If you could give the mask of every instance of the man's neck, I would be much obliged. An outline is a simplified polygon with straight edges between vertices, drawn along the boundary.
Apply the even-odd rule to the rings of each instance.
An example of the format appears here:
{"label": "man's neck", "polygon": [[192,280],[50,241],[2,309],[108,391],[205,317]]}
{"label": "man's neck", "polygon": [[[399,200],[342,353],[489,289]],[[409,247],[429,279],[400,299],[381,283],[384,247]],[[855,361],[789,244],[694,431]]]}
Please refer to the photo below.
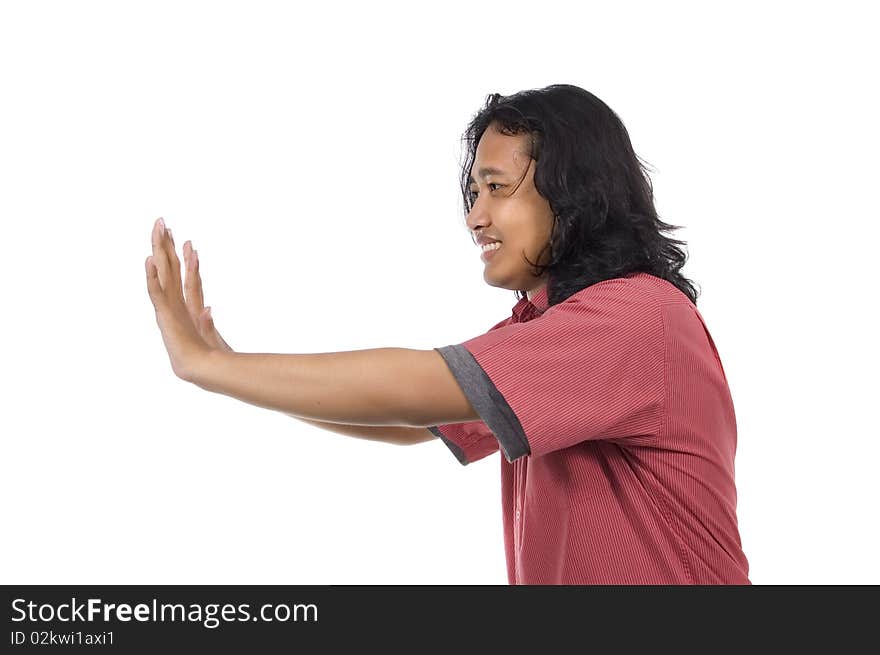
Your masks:
{"label": "man's neck", "polygon": [[537,288],[533,290],[527,290],[526,293],[527,299],[531,302],[533,297],[539,293],[541,289],[545,288],[543,286]]}

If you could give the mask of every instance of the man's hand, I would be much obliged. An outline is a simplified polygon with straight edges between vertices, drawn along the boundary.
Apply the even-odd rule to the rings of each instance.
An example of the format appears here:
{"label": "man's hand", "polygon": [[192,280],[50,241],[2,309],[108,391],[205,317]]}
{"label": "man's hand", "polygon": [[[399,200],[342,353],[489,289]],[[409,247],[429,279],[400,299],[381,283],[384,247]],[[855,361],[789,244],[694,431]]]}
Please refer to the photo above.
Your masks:
{"label": "man's hand", "polygon": [[[195,285],[188,277],[188,300],[184,298],[181,281],[180,266],[170,229],[166,230],[161,218],[154,223],[151,237],[152,245],[152,255],[148,256],[145,263],[148,293],[155,309],[156,319],[174,372],[179,378],[190,381],[200,359],[217,346],[205,340],[197,327],[198,320],[202,311],[201,288],[200,284]],[[196,300],[196,289],[199,296]]]}

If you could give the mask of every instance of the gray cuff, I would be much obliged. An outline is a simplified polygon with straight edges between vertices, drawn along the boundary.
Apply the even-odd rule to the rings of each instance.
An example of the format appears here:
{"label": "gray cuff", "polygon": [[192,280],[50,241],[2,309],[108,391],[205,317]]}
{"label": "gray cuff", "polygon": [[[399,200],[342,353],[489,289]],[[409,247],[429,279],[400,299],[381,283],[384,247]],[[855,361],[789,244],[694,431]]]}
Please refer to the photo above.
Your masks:
{"label": "gray cuff", "polygon": [[467,398],[481,419],[498,439],[500,448],[509,463],[523,456],[530,454],[530,448],[524,431],[516,415],[506,400],[489,377],[470,352],[461,343],[442,347],[435,348],[443,357]]}
{"label": "gray cuff", "polygon": [[444,436],[436,426],[429,426],[427,429],[429,430],[444,442],[462,465],[467,465],[469,462],[461,448],[455,443]]}

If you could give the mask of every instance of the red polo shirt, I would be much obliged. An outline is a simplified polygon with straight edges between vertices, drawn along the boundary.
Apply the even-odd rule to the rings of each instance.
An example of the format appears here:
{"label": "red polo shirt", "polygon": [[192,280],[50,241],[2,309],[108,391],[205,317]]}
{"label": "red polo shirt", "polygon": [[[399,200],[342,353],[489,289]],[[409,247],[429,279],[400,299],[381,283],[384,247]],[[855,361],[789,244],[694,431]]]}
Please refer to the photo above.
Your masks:
{"label": "red polo shirt", "polygon": [[546,286],[530,300],[517,301],[511,316],[481,335],[458,344],[437,348],[482,420],[429,427],[465,465],[500,450],[504,539],[510,584],[751,584],[737,526],[734,463],[737,436],[734,409],[722,364],[703,319],[694,304],[671,283],[644,272],[595,283],[548,308]]}

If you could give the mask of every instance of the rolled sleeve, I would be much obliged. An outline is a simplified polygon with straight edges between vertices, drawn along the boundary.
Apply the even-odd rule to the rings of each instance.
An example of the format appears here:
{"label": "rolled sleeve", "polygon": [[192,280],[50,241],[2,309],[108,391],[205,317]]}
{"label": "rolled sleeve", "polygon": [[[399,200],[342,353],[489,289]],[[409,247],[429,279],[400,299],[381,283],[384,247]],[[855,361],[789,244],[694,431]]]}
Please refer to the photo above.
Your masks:
{"label": "rolled sleeve", "polygon": [[480,416],[486,433],[492,436],[497,450],[501,449],[507,460],[511,461],[529,453],[529,446],[518,418],[508,403],[493,382],[468,349],[459,344],[436,348],[446,362],[460,386],[474,408]]}
{"label": "rolled sleeve", "polygon": [[[493,435],[509,463],[525,455],[538,456],[593,439],[625,440],[636,436],[640,441],[661,436],[665,394],[665,361],[663,320],[660,303],[638,293],[628,293],[617,284],[599,284],[572,295],[568,300],[548,308],[541,316],[522,323],[510,323],[462,343],[438,348],[481,420],[489,434]],[[460,449],[463,442],[473,449],[486,448],[484,430],[478,438],[451,438]]]}
{"label": "rolled sleeve", "polygon": [[479,460],[499,450],[499,445],[497,439],[482,421],[466,422],[467,423],[448,424],[427,427],[430,431],[442,440],[463,466]]}
{"label": "rolled sleeve", "polygon": [[[430,431],[442,440],[462,465],[477,461],[499,450],[499,441],[483,420],[452,424],[446,424],[427,427]],[[459,377],[459,367],[453,363],[450,367],[460,385],[467,385],[469,390],[466,394],[469,398],[480,395],[487,382],[479,366],[467,368],[472,374]],[[487,334],[510,323],[513,318],[509,317],[490,327]],[[446,361],[449,366],[448,350],[444,347],[437,349]],[[471,356],[465,351],[458,356],[464,355],[472,360]],[[474,381],[472,375],[483,375]]]}

